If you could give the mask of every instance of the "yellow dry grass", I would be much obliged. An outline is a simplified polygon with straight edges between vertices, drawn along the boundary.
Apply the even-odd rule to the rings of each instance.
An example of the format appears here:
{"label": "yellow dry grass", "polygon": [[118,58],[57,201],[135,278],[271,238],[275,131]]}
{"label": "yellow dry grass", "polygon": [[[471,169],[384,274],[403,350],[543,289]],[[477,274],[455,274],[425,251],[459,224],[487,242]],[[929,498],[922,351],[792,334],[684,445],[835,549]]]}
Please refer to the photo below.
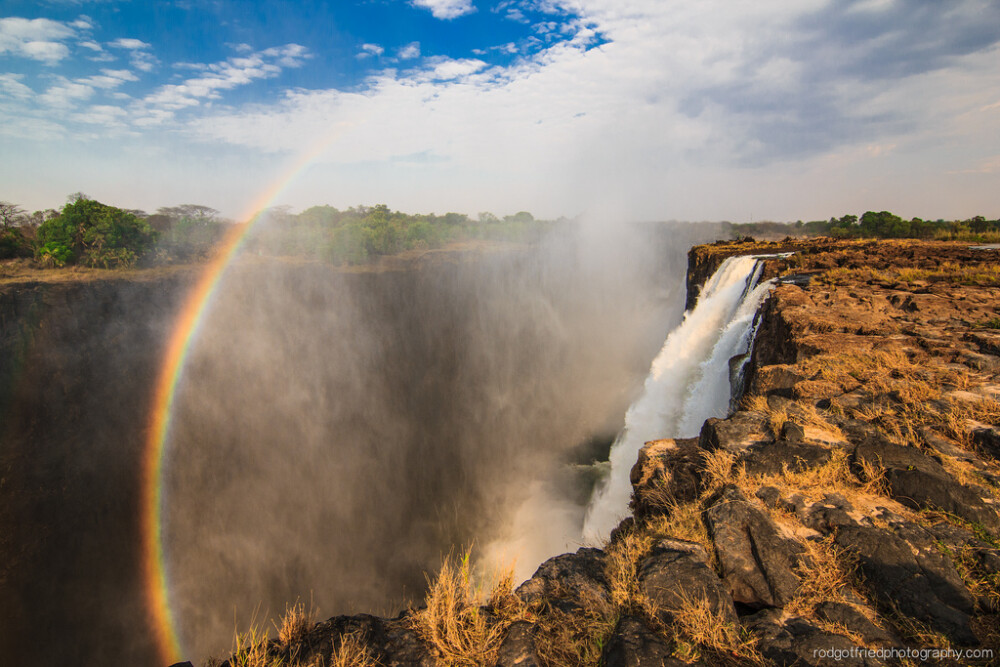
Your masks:
{"label": "yellow dry grass", "polygon": [[702,517],[703,511],[699,500],[683,503],[673,503],[668,514],[650,518],[647,522],[647,529],[656,539],[671,538],[697,543],[705,548],[710,557],[714,559],[714,547]]}
{"label": "yellow dry grass", "polygon": [[870,267],[852,268],[836,268],[828,270],[818,277],[819,282],[831,285],[845,285],[855,283],[870,283],[875,282],[888,283],[941,282],[975,286],[1000,286],[1000,264],[988,263],[969,265],[952,262],[946,262],[933,269],[902,267],[897,268],[875,269]]}
{"label": "yellow dry grass", "polygon": [[606,546],[605,575],[609,583],[612,604],[621,610],[629,610],[641,605],[637,574],[638,563],[649,554],[654,544],[654,535],[642,530],[632,530],[612,544]]}
{"label": "yellow dry grass", "polygon": [[602,598],[593,597],[577,601],[583,606],[573,614],[554,609],[550,609],[538,618],[535,648],[541,663],[547,667],[597,667],[600,663],[603,650],[619,619],[619,614],[614,605]]}
{"label": "yellow dry grass", "polygon": [[312,606],[307,610],[302,602],[298,601],[293,605],[287,606],[280,625],[275,624],[280,645],[285,648],[293,646],[301,642],[308,632],[315,624],[316,611]]}
{"label": "yellow dry grass", "polygon": [[741,629],[715,612],[706,598],[694,598],[682,594],[678,608],[672,611],[674,635],[676,643],[675,654],[680,658],[688,661],[701,659],[707,651],[738,660],[743,664],[764,664],[763,658],[756,649],[756,640],[741,631]]}
{"label": "yellow dry grass", "polygon": [[819,540],[807,540],[802,543],[806,550],[806,558],[799,563],[798,572],[802,582],[793,599],[785,608],[786,612],[815,620],[815,609],[819,604],[829,601],[847,602],[844,595],[851,587],[852,580],[849,560],[841,549],[834,544],[832,535]]}
{"label": "yellow dry grass", "polygon": [[360,633],[352,632],[341,635],[339,643],[333,651],[328,667],[377,667],[378,662],[364,641]]}
{"label": "yellow dry grass", "polygon": [[235,631],[234,635],[233,646],[229,662],[232,667],[284,667],[284,662],[281,658],[268,654],[269,642],[266,631],[256,623],[255,619],[251,619],[249,628],[244,632]]}
{"label": "yellow dry grass", "polygon": [[[496,652],[510,624],[519,618],[524,609],[511,590],[512,574],[508,572],[499,576],[488,594],[474,581],[470,566],[471,553],[467,550],[461,558],[447,557],[436,578],[431,582],[425,599],[426,607],[413,613],[412,620],[414,629],[418,635],[431,649],[439,664],[457,667],[467,666],[492,665],[496,657]],[[484,597],[493,603],[492,614],[483,608]]]}

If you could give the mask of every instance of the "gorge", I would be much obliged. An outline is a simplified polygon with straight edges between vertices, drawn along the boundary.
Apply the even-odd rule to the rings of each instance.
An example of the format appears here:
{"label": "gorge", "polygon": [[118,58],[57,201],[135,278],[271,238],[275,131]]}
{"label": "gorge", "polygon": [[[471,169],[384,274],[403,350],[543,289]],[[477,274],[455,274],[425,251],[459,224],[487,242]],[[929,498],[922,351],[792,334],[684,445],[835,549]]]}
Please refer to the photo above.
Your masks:
{"label": "gorge", "polygon": [[[176,453],[165,482],[175,599],[186,658],[226,654],[196,633],[217,623],[230,633],[234,622],[211,610],[213,589],[246,594],[241,613],[269,595],[269,615],[322,589],[349,600],[333,618],[289,632],[285,622],[277,639],[238,650],[231,664],[326,664],[430,665],[444,662],[495,665],[898,664],[902,655],[946,657],[940,664],[989,664],[997,643],[1000,562],[997,538],[999,337],[996,331],[1000,286],[997,252],[944,243],[801,240],[767,244],[720,243],[693,248],[688,258],[688,290],[657,301],[655,288],[683,272],[683,259],[667,244],[648,251],[649,263],[614,264],[639,274],[614,282],[572,253],[578,272],[550,271],[516,253],[479,257],[476,271],[454,256],[439,257],[429,272],[360,273],[332,286],[323,268],[252,262],[233,268],[229,303],[219,302],[188,370],[192,388],[179,395]],[[547,561],[522,585],[520,576],[497,585],[487,601],[454,592],[470,582],[459,564],[431,579],[426,598],[418,577],[435,568],[447,545],[485,534],[497,552],[524,528],[495,518],[540,505],[552,509],[541,525],[554,540],[536,553]],[[634,439],[616,470],[632,503],[608,514],[606,539],[583,546],[557,533],[559,517],[581,526],[588,492],[617,431],[634,432],[648,396],[662,431]],[[36,327],[50,342],[67,339],[73,351],[46,367],[24,356],[25,369],[90,363],[140,387],[152,370],[121,353],[134,340],[156,345],[154,318],[113,336],[115,355],[77,340],[83,328]],[[129,425],[106,420],[100,384],[87,407],[103,417],[90,425],[85,409],[12,423],[23,434],[90,433],[113,442]],[[56,406],[74,387],[35,381],[3,396],[8,405]],[[5,349],[35,349],[16,335],[41,308],[16,290],[4,292],[17,316],[4,321]],[[108,605],[129,598],[127,532],[114,566],[120,590],[101,584]],[[346,321],[367,318],[408,334],[400,338],[351,337]],[[133,284],[97,310],[112,315],[153,299]],[[107,624],[88,650],[136,641],[136,627]],[[5,590],[38,554],[52,555],[68,541],[36,545],[5,571]],[[360,451],[327,461],[322,442],[345,428]],[[99,461],[77,452],[93,471],[116,470],[127,489],[127,458],[110,451]],[[45,491],[23,484],[22,516],[58,506]],[[380,395],[380,408],[339,412],[331,396]],[[362,370],[375,360],[404,382],[374,391]],[[370,574],[412,582],[406,596],[374,589]],[[99,528],[106,510],[121,506],[111,494],[102,506],[72,515]],[[533,506],[525,493],[543,471],[557,479]],[[430,499],[439,512],[421,524],[418,504],[391,501],[396,490],[407,499]],[[415,433],[386,415],[415,414],[426,433]],[[27,537],[33,531],[9,508],[3,519]],[[89,499],[95,479],[79,476],[76,494]],[[260,360],[281,358],[295,383]],[[143,411],[139,389],[119,408]],[[329,335],[309,342],[295,332],[316,330]],[[731,405],[730,378],[745,395]],[[371,283],[394,285],[373,300]],[[518,483],[507,488],[497,470],[507,470]],[[132,663],[158,659],[148,646]],[[481,377],[501,378],[486,396]],[[385,444],[406,441],[409,457]],[[288,478],[278,496],[268,480]],[[406,476],[416,469],[429,471],[423,482]],[[337,374],[316,362],[336,359]],[[695,305],[681,321],[678,304]],[[212,589],[231,576],[241,584]],[[123,615],[144,613],[136,601]],[[470,439],[488,451],[459,446]],[[395,544],[381,542],[389,525]]]}

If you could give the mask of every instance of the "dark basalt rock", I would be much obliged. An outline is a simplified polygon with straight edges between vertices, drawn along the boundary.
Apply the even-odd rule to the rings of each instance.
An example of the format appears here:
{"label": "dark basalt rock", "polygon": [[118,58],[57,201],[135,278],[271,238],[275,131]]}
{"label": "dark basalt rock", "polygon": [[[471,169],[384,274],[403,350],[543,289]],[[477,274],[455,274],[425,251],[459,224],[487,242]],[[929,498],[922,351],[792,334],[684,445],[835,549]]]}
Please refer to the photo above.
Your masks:
{"label": "dark basalt rock", "polygon": [[606,667],[683,667],[688,665],[704,663],[688,663],[673,657],[671,646],[651,630],[640,618],[628,615],[621,618],[608,641],[602,655],[602,664]]}
{"label": "dark basalt rock", "polygon": [[971,522],[980,524],[995,533],[1000,532],[1000,518],[994,510],[986,505],[978,494],[954,480],[940,463],[929,456],[912,447],[906,447],[883,441],[867,440],[856,447],[853,457],[853,463],[857,468],[863,462],[885,469],[886,482],[894,499],[912,508],[938,508],[957,515]]}
{"label": "dark basalt rock", "polygon": [[738,453],[753,445],[758,445],[772,442],[773,438],[768,430],[766,418],[761,413],[741,411],[724,420],[711,418],[704,423],[699,436],[699,447],[708,451],[723,449],[729,452]]}
{"label": "dark basalt rock", "polygon": [[606,601],[610,600],[609,587],[604,571],[604,551],[594,548],[581,548],[576,553],[559,555],[546,561],[539,567],[531,578],[516,589],[515,594],[528,604],[549,604],[565,612],[588,608],[593,600]]}
{"label": "dark basalt rock", "polygon": [[525,621],[520,621],[511,625],[499,648],[495,667],[540,667],[540,662],[536,650],[534,638],[535,625]]}
{"label": "dark basalt rock", "polygon": [[973,430],[972,435],[972,439],[975,446],[987,455],[994,459],[1000,460],[1000,429],[996,426],[980,427]]}
{"label": "dark basalt rock", "polygon": [[773,443],[754,445],[748,448],[741,458],[741,462],[746,466],[746,471],[752,475],[765,475],[780,474],[786,466],[790,472],[799,472],[809,469],[818,467],[828,462],[831,457],[831,450],[820,445],[811,444],[799,441],[781,440]]}
{"label": "dark basalt rock", "polygon": [[793,370],[794,366],[784,365],[771,365],[760,369],[755,375],[754,392],[763,395],[777,395],[792,399],[794,387],[800,383],[807,381],[808,377]]}
{"label": "dark basalt rock", "polygon": [[700,449],[696,438],[685,439],[659,440],[649,442],[640,450],[638,458],[630,473],[630,479],[635,491],[632,503],[633,514],[638,518],[666,513],[672,504],[695,500],[701,491],[704,452]]}
{"label": "dark basalt rock", "polygon": [[708,567],[708,554],[701,545],[677,540],[663,540],[641,564],[638,569],[639,588],[651,603],[664,623],[671,623],[675,612],[679,610],[685,602],[706,600],[713,614],[722,621],[734,624],[738,622],[736,610],[732,599],[722,582],[713,570]]}
{"label": "dark basalt rock", "polygon": [[770,518],[761,510],[751,504],[735,485],[726,485],[708,501],[705,517],[714,545],[722,577],[735,602],[756,608],[784,606],[792,599],[800,584],[796,569],[806,556],[804,547],[796,541],[783,536]]}
{"label": "dark basalt rock", "polygon": [[766,660],[771,664],[787,667],[813,666],[818,667],[850,666],[855,667],[873,667],[884,664],[879,660],[858,655],[859,647],[846,637],[826,632],[806,620],[796,617],[781,622],[779,613],[775,610],[765,610],[744,619],[744,627],[759,638],[758,648]]}
{"label": "dark basalt rock", "polygon": [[850,502],[838,494],[826,494],[821,500],[804,509],[797,514],[804,525],[825,534],[839,527],[858,524],[849,514],[854,509]]}
{"label": "dark basalt rock", "polygon": [[872,592],[877,604],[886,610],[897,609],[902,613],[926,623],[962,645],[976,644],[978,640],[971,630],[970,619],[974,605],[973,599],[951,561],[938,550],[931,533],[914,524],[898,523],[890,530],[864,526],[844,526],[836,532],[835,543],[857,559],[859,572]]}
{"label": "dark basalt rock", "polygon": [[412,629],[408,618],[404,616],[382,623],[382,635],[373,639],[372,644],[374,652],[379,664],[385,667],[432,667],[435,663],[427,648]]}
{"label": "dark basalt rock", "polygon": [[819,619],[838,625],[860,636],[869,646],[902,646],[902,641],[894,634],[878,626],[874,623],[854,605],[843,602],[827,601],[817,605],[815,612]]}

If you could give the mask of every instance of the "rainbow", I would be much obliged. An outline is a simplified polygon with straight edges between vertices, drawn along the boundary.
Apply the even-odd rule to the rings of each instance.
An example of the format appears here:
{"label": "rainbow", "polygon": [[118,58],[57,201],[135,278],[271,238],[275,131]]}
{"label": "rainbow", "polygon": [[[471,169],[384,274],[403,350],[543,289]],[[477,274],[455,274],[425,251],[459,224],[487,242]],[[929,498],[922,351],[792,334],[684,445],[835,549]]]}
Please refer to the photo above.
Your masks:
{"label": "rainbow", "polygon": [[335,133],[301,155],[254,203],[245,217],[249,222],[233,226],[226,235],[212,259],[187,296],[169,336],[164,359],[157,378],[144,448],[141,483],[143,491],[141,516],[142,566],[147,611],[158,655],[164,667],[181,659],[182,653],[170,604],[162,534],[163,489],[162,472],[169,434],[173,404],[190,349],[227,266],[237,254],[244,240],[264,210],[271,206],[279,195],[329,147],[339,134]]}

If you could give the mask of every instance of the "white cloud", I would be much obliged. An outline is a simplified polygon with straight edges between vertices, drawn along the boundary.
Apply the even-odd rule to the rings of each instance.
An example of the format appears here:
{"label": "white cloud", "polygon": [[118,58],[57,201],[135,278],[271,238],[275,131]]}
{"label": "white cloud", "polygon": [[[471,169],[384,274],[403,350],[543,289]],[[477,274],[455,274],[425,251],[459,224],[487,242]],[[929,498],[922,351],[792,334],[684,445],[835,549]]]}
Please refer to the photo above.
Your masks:
{"label": "white cloud", "polygon": [[420,44],[419,42],[412,42],[397,50],[397,58],[404,60],[419,58],[421,54]]}
{"label": "white cloud", "polygon": [[[461,59],[457,60],[443,57],[435,57],[437,58],[428,59],[427,64],[432,68],[427,74],[428,79],[441,81],[459,79],[465,77],[481,70],[488,64],[480,60],[472,59]],[[419,76],[416,80],[420,80]]]}
{"label": "white cloud", "polygon": [[101,69],[102,74],[93,76],[78,80],[79,83],[102,89],[111,89],[116,88],[126,82],[139,80],[137,76],[129,70],[119,70]]}
{"label": "white cloud", "polygon": [[384,53],[384,48],[378,44],[366,43],[361,45],[361,52],[356,56],[359,58],[365,58],[375,56],[375,57],[380,56]]}
{"label": "white cloud", "polygon": [[[310,53],[294,45],[261,51],[234,48],[232,59],[170,71],[175,78],[143,99],[129,99],[126,72],[142,76],[140,68],[106,70],[86,79],[49,81],[44,118],[93,125],[93,132],[122,123],[133,129],[169,127],[171,140],[187,151],[217,152],[220,142],[269,165],[327,144],[316,165],[295,184],[300,206],[343,196],[332,204],[380,201],[411,210],[502,210],[512,205],[539,213],[573,214],[585,209],[613,210],[617,217],[759,218],[794,219],[885,209],[909,216],[964,216],[995,209],[996,195],[980,186],[1000,171],[999,71],[992,5],[981,0],[954,0],[947,10],[928,2],[916,13],[899,2],[869,3],[864,11],[850,10],[852,3],[823,0],[758,0],[752,4],[721,0],[520,0],[495,4],[498,15],[515,10],[539,28],[517,29],[533,37],[502,45],[481,44],[480,59],[421,58],[419,42],[399,49],[377,44],[362,45],[358,55],[389,66],[351,90],[288,90],[279,98],[239,107],[226,106],[226,91],[278,76],[285,68],[301,65]],[[59,128],[17,113],[38,99],[23,79],[0,77],[7,95],[0,133],[15,134],[35,129],[43,136],[56,136]],[[237,201],[250,187],[186,167],[191,180],[177,189],[211,182],[221,201]],[[522,55],[503,67],[486,64],[494,50]],[[151,55],[152,47],[139,43],[127,52]],[[40,40],[73,46],[73,36]],[[80,41],[80,53],[103,53]],[[195,149],[177,138],[195,137]],[[432,161],[399,156],[436,156]]]}
{"label": "white cloud", "polygon": [[110,62],[116,60],[115,56],[109,53],[98,43],[92,40],[87,40],[78,43],[78,46],[84,49],[91,51],[93,55],[87,56],[87,59],[93,62]]}
{"label": "white cloud", "polygon": [[99,125],[107,127],[121,127],[125,125],[124,120],[128,117],[128,112],[121,108],[116,106],[104,105],[93,105],[83,112],[74,114],[72,118],[78,122],[94,125]]}
{"label": "white cloud", "polygon": [[69,24],[72,27],[81,30],[91,30],[96,26],[90,17],[82,15],[77,19]]}
{"label": "white cloud", "polygon": [[311,55],[305,47],[295,44],[289,44],[284,46],[271,48],[255,53],[233,57],[219,63],[190,66],[200,70],[201,75],[184,80],[181,84],[163,85],[143,100],[141,117],[147,122],[160,123],[172,118],[175,111],[201,105],[203,101],[221,99],[221,92],[245,85],[257,80],[276,77],[285,68],[301,66]]}
{"label": "white cloud", "polygon": [[475,12],[475,8],[472,4],[471,0],[412,0],[412,4],[416,7],[430,10],[433,16],[439,19],[449,20]]}
{"label": "white cloud", "polygon": [[64,110],[74,107],[77,103],[88,99],[94,95],[95,88],[85,83],[70,81],[60,77],[61,81],[56,85],[50,87],[37,98],[43,105],[58,110]]}
{"label": "white cloud", "polygon": [[130,38],[118,38],[107,45],[114,48],[128,51],[130,63],[134,68],[144,72],[150,72],[159,64],[159,60],[150,53],[151,45],[138,39]]}
{"label": "white cloud", "polygon": [[16,99],[26,99],[34,96],[34,91],[26,85],[22,83],[23,75],[12,73],[0,73],[0,89],[7,95]]}
{"label": "white cloud", "polygon": [[299,67],[303,64],[305,60],[312,57],[307,48],[301,45],[292,43],[281,47],[272,47],[261,52],[261,55],[267,58],[277,58],[276,62],[283,67],[294,68]]}
{"label": "white cloud", "polygon": [[69,55],[69,48],[62,42],[76,35],[74,30],[65,24],[47,19],[27,19],[18,17],[0,18],[0,54],[9,54],[39,61],[50,65],[54,65]]}
{"label": "white cloud", "polygon": [[139,50],[151,48],[151,45],[138,39],[130,38],[119,38],[109,43],[110,47],[131,50]]}
{"label": "white cloud", "polygon": [[[402,71],[384,70],[359,91],[290,91],[280,103],[218,112],[193,120],[191,127],[201,138],[281,153],[315,148],[317,137],[327,137],[331,147],[320,161],[349,171],[351,164],[398,164],[392,156],[431,153],[445,158],[420,172],[427,183],[438,177],[488,208],[492,197],[561,201],[561,213],[606,205],[627,216],[671,215],[744,219],[748,211],[778,217],[797,206],[796,218],[823,211],[835,195],[853,198],[867,163],[878,159],[882,172],[913,158],[919,135],[942,138],[940,127],[952,122],[957,144],[971,145],[984,136],[981,119],[962,121],[957,108],[980,109],[996,102],[994,80],[1000,78],[985,51],[968,58],[985,72],[961,81],[951,70],[888,83],[851,72],[821,72],[818,68],[830,60],[805,50],[795,29],[801,20],[829,6],[820,0],[797,4],[794,13],[787,2],[767,0],[737,6],[723,0],[690,3],[661,0],[572,0],[579,19],[560,20],[559,29],[570,37],[506,68],[492,67],[479,60],[426,59],[421,66]],[[829,168],[842,185],[803,203],[819,165],[842,147],[845,159]],[[927,90],[947,90],[950,103],[927,95]],[[991,156],[1000,152],[1000,140],[990,138]],[[360,177],[351,183],[366,192],[369,187]],[[903,190],[886,186],[887,198]],[[394,178],[385,170],[379,183]],[[781,189],[768,184],[785,180]]]}

